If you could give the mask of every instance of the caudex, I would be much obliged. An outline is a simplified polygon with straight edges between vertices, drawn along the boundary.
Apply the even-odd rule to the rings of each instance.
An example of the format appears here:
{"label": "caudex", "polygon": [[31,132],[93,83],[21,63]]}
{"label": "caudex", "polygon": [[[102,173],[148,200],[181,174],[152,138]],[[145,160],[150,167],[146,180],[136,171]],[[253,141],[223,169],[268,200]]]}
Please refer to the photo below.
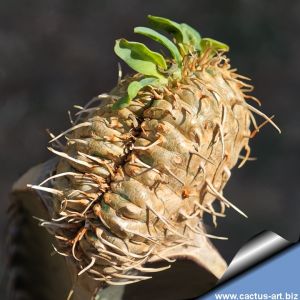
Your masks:
{"label": "caudex", "polygon": [[[224,238],[207,234],[203,226],[203,214],[209,214],[216,227],[218,217],[225,217],[226,209],[231,207],[246,217],[243,212],[223,195],[223,190],[231,175],[231,170],[238,162],[241,167],[250,157],[249,140],[253,138],[266,123],[270,123],[280,132],[273,120],[247,102],[253,100],[260,105],[259,101],[248,93],[253,90],[253,86],[245,82],[249,80],[232,69],[226,54],[230,48],[225,44],[210,38],[202,38],[196,30],[184,23],[178,23],[162,17],[147,16],[152,29],[145,27],[135,27],[134,32],[145,36],[161,44],[168,55],[150,50],[145,44],[118,39],[114,48],[116,54],[137,73],[120,79],[118,85],[110,92],[97,96],[77,113],[77,119],[68,130],[56,136],[52,135],[50,151],[61,158],[52,175],[40,184],[31,187],[51,194],[54,205],[48,208],[51,219],[41,223],[56,237],[58,253],[67,257],[75,267],[79,276],[86,273],[99,284],[120,285],[132,283],[150,278],[147,274],[168,268],[174,257],[184,257],[192,259],[220,278],[227,265],[209,242],[209,238]],[[145,267],[146,262],[164,260],[168,265],[158,269]],[[254,114],[264,118],[264,122],[258,126]],[[58,141],[63,137],[67,138],[65,143]],[[159,32],[166,32],[170,39]],[[241,155],[243,148],[247,153]]]}

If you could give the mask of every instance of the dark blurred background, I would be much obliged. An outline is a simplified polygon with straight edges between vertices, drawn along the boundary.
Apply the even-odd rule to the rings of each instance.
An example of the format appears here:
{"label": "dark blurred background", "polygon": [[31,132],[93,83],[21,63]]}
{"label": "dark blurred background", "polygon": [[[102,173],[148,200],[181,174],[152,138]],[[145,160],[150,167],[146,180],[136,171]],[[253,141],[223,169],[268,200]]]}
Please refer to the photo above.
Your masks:
{"label": "dark blurred background", "polygon": [[271,230],[292,241],[299,239],[300,183],[299,159],[300,149],[299,87],[300,69],[299,51],[300,47],[300,0],[262,0],[199,0],[187,1],[171,0],[149,1],[100,0],[86,1],[68,0],[22,1],[12,0],[8,1],[0,0],[0,144],[1,154],[0,191],[1,207],[0,212],[1,244],[5,235],[6,210],[8,203],[8,194],[13,182],[30,167],[53,157],[46,149],[48,138],[45,128],[57,133],[69,126],[67,111],[75,104],[82,105],[95,95],[109,90],[116,84],[118,58],[113,53],[114,40],[118,38],[139,39],[133,33],[133,26],[147,25],[146,14],[163,16],[192,25],[204,36],[209,36],[225,42],[231,46],[230,56],[232,64],[241,74],[251,77],[255,86],[254,95],[261,99],[263,104],[262,110],[269,115],[276,114],[275,120],[282,130],[281,136],[268,124],[252,142],[252,155],[258,157],[257,161],[248,163],[241,169],[235,169],[231,180],[225,190],[226,196],[248,214],[249,219],[244,219],[233,211],[228,211],[228,217],[219,221],[219,226],[215,233],[228,236],[230,240],[216,244],[228,262],[241,245],[252,236],[263,230]]}

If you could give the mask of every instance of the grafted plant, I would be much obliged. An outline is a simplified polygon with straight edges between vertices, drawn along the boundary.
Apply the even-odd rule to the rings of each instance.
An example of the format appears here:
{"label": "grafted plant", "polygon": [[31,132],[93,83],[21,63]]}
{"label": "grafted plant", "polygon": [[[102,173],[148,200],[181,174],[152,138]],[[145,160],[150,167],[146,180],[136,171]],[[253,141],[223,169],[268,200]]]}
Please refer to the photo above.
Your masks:
{"label": "grafted plant", "polygon": [[[97,96],[78,111],[71,128],[56,136],[52,135],[50,151],[60,157],[56,170],[48,179],[32,188],[50,193],[53,197],[52,219],[42,223],[57,239],[57,252],[69,258],[77,270],[79,276],[85,272],[94,280],[104,284],[121,285],[151,278],[147,274],[168,268],[174,257],[189,255],[214,272],[216,276],[221,276],[221,270],[212,265],[217,263],[203,247],[208,238],[223,238],[207,234],[203,227],[203,214],[211,214],[212,222],[217,226],[217,217],[225,217],[225,209],[231,207],[244,216],[247,216],[223,195],[223,189],[230,177],[231,171],[240,158],[239,168],[250,158],[249,142],[265,123],[269,122],[279,131],[273,120],[247,102],[253,100],[260,105],[259,101],[248,93],[253,90],[253,86],[245,82],[250,79],[238,74],[230,65],[229,60],[225,54],[230,49],[227,45],[209,38],[202,38],[198,32],[187,24],[180,24],[161,17],[148,16],[152,29],[144,27],[135,27],[134,32],[145,36],[163,45],[164,55],[151,50],[145,44],[120,39],[116,41],[114,52],[136,72],[124,78],[120,76],[118,84],[111,92]],[[166,260],[167,266],[159,268],[144,267],[146,263],[157,260]],[[258,126],[253,114],[261,115],[266,121]],[[66,140],[65,145],[59,141],[63,136]],[[157,31],[168,33],[169,38]],[[245,155],[239,154],[245,148]]]}

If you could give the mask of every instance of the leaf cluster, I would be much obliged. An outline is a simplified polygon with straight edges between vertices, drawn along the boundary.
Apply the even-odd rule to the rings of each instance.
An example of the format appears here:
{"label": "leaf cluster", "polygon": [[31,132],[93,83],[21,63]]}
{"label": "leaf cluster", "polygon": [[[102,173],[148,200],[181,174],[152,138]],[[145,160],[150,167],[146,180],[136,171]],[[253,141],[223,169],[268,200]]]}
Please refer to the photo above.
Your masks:
{"label": "leaf cluster", "polygon": [[[135,98],[140,90],[147,86],[159,86],[166,85],[170,79],[181,78],[181,72],[183,57],[194,52],[201,52],[206,51],[209,47],[213,52],[222,51],[228,51],[229,47],[225,44],[209,38],[202,38],[198,31],[184,23],[178,23],[165,18],[149,15],[148,18],[151,28],[145,27],[138,27],[134,28],[134,32],[145,36],[161,44],[170,53],[170,57],[165,57],[161,54],[150,49],[142,43],[129,41],[125,39],[120,39],[116,40],[114,52],[134,70],[145,76],[139,81],[134,81],[129,84],[127,91],[127,95],[118,100],[113,106],[113,109],[120,109],[129,105],[131,101]],[[172,36],[172,40],[157,31],[158,30],[164,32]]]}

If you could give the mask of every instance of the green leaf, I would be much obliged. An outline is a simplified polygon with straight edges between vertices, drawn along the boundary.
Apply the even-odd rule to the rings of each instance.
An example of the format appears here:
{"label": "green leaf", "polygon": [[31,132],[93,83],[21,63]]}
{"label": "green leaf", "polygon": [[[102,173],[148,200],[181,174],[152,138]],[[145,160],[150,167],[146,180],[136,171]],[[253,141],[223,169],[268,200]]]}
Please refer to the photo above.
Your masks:
{"label": "green leaf", "polygon": [[152,83],[152,85],[158,82],[157,78],[149,77],[148,77],[138,81],[134,81],[129,84],[128,89],[127,88],[129,98],[131,99],[135,98],[139,91],[146,86],[151,85]]}
{"label": "green leaf", "polygon": [[160,81],[156,78],[152,77],[147,77],[149,78],[145,78],[139,81],[134,81],[129,84],[127,90],[127,95],[123,97],[113,104],[112,109],[114,110],[121,109],[126,107],[130,104],[131,100],[135,98],[140,90],[146,86],[152,85],[157,83]]}
{"label": "green leaf", "polygon": [[175,60],[178,65],[180,66],[182,61],[182,58],[175,44],[166,37],[156,31],[149,28],[143,27],[138,27],[134,28],[134,30],[135,33],[141,34],[150,38],[158,42],[167,48],[170,52],[172,56]]}
{"label": "green leaf", "polygon": [[187,24],[183,23],[181,24],[182,30],[187,37],[189,41],[188,43],[194,46],[197,50],[201,50],[200,41],[201,43],[201,37],[198,31],[197,31],[193,28]]}
{"label": "green leaf", "polygon": [[174,36],[176,40],[176,43],[181,54],[184,55],[189,51],[189,46],[193,46],[197,50],[201,50],[201,37],[198,31],[188,25],[184,23],[180,24],[165,18],[149,15],[148,14],[148,18],[151,25],[156,29],[164,30]]}
{"label": "green leaf", "polygon": [[204,51],[209,48],[210,48],[216,51],[220,50],[221,51],[229,51],[229,46],[223,43],[213,39],[209,38],[203,38],[201,41],[200,46],[201,44],[202,51]]}
{"label": "green leaf", "polygon": [[114,49],[115,53],[123,60],[133,69],[138,72],[145,75],[153,76],[159,78],[162,82],[166,82],[167,79],[158,72],[157,67],[158,65],[163,69],[167,69],[167,64],[163,56],[156,52],[152,51],[147,47],[144,44],[135,42],[130,42],[124,39],[115,40],[116,42]]}
{"label": "green leaf", "polygon": [[178,23],[170,20],[166,18],[156,16],[148,15],[149,23],[156,29],[164,30],[169,33],[173,35],[178,43],[184,43],[188,42],[188,38],[185,33],[182,29],[182,26]]}

